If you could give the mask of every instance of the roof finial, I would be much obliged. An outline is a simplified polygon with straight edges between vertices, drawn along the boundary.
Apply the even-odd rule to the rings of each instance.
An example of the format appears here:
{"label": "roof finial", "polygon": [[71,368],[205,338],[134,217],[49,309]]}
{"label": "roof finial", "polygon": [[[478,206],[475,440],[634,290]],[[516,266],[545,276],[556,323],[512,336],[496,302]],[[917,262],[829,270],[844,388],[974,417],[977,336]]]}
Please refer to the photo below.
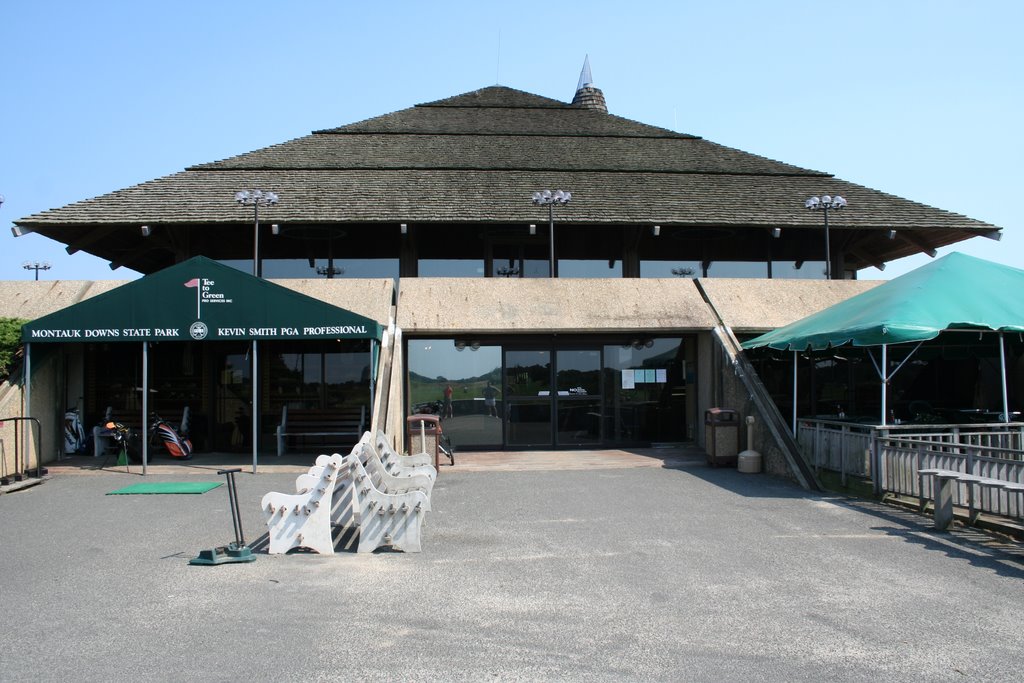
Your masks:
{"label": "roof finial", "polygon": [[591,69],[589,62],[589,55],[586,55],[583,67],[582,68],[579,80],[577,87],[577,91],[587,86],[592,86],[593,84]]}
{"label": "roof finial", "polygon": [[586,55],[576,92],[573,99],[572,104],[583,108],[594,109],[607,114],[607,107],[604,96],[600,89],[593,86],[592,79],[591,70],[589,62],[589,55]]}

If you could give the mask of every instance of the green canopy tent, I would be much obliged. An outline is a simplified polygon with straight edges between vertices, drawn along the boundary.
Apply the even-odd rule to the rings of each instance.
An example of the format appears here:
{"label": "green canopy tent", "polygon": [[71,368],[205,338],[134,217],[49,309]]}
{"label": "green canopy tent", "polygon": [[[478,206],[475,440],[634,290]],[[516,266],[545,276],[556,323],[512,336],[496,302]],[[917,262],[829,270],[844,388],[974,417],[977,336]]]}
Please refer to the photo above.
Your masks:
{"label": "green canopy tent", "polygon": [[[376,373],[375,358],[382,331],[378,322],[248,274],[202,256],[198,256],[30,322],[22,327],[22,340],[25,345],[26,377],[30,377],[32,344],[39,343],[110,342],[141,342],[143,358],[142,416],[145,433],[148,419],[148,351],[150,343],[159,341],[246,340],[251,342],[253,367],[257,367],[258,342],[262,340],[371,339],[371,370]],[[258,418],[253,410],[253,472],[257,466]],[[259,405],[257,373],[253,373],[253,406]],[[148,440],[143,439],[143,473],[148,459]],[[31,383],[27,382],[27,401],[31,406]],[[374,378],[371,374],[371,406],[373,402]]]}
{"label": "green canopy tent", "polygon": [[[1010,416],[1007,401],[1004,332],[1024,333],[1024,271],[958,253],[953,253],[810,316],[742,343],[743,349],[770,348],[780,350],[792,350],[794,354],[794,432],[796,419],[796,353],[807,350],[822,350],[847,345],[858,347],[881,347],[881,364],[870,354],[882,382],[882,425],[886,424],[886,388],[889,381],[924,341],[934,339],[944,332],[967,331],[998,333],[1002,374],[1003,420],[1009,422]],[[887,349],[891,344],[917,344],[907,358],[893,372],[888,371]]]}

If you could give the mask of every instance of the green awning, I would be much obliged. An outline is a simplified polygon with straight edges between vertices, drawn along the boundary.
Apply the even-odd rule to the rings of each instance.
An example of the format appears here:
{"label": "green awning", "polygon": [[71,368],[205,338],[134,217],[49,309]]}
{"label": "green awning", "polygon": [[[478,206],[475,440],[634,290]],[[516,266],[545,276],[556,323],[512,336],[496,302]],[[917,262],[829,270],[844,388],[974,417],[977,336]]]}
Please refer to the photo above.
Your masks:
{"label": "green awning", "polygon": [[22,342],[104,342],[198,340],[308,339],[380,339],[381,326],[375,321],[251,275],[204,257],[198,256],[30,322],[23,326]]}
{"label": "green awning", "polygon": [[979,330],[1024,332],[1024,271],[958,253],[953,253],[815,314],[743,343],[745,349],[768,347],[781,350],[817,350],[849,344],[856,346],[872,346],[930,340],[947,330]]}

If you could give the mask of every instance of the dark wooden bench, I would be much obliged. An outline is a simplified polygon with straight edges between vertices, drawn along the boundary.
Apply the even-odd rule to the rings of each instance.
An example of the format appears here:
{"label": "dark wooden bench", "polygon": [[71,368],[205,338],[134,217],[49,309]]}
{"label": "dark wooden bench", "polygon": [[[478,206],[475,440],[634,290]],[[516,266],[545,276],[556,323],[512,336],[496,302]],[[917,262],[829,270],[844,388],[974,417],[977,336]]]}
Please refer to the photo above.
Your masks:
{"label": "dark wooden bench", "polygon": [[314,440],[333,451],[340,451],[339,446],[356,444],[366,430],[366,406],[330,409],[290,409],[285,405],[282,409],[281,421],[276,430],[278,456],[283,455],[287,450],[289,439],[300,441]]}
{"label": "dark wooden bench", "polygon": [[[937,468],[919,469],[921,500],[921,509],[924,510],[926,499],[924,495],[923,479],[927,476],[934,477],[933,491],[934,527],[939,530],[947,530],[952,523],[954,515],[953,506],[953,482],[965,483],[970,487],[977,484],[982,487],[1005,490],[1010,494],[1021,496],[1024,501],[1024,484],[1005,480],[988,478],[956,471]],[[969,504],[968,521],[973,522],[973,503]],[[974,496],[969,496],[972,501]]]}

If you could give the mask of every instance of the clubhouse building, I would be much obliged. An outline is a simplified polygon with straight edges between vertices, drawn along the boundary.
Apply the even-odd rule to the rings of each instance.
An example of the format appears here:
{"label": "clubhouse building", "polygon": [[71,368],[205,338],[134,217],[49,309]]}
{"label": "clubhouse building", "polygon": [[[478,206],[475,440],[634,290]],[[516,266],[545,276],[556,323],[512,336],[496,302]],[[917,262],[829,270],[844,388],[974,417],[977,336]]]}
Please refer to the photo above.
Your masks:
{"label": "clubhouse building", "polygon": [[[436,412],[459,449],[508,450],[636,447],[704,440],[706,410],[718,406],[754,415],[749,387],[738,381],[726,338],[764,333],[877,285],[857,279],[858,270],[977,237],[999,238],[996,226],[805,169],[611,114],[586,66],[570,103],[495,85],[333,128],[19,219],[14,230],[45,237],[145,275],[133,282],[9,282],[0,315],[29,319],[32,389],[29,408],[16,407],[9,391],[5,413],[36,415],[44,426],[42,461],[58,457],[64,411],[77,406],[90,427],[109,411],[120,416],[153,412],[176,422],[188,406],[196,450],[272,455],[282,410],[362,409],[366,425],[400,433],[411,413]],[[839,402],[870,412],[874,394],[836,394],[834,378],[809,365],[798,409],[804,415],[831,413]],[[766,373],[763,385],[785,415],[789,380]],[[808,211],[804,200],[824,194],[846,198],[843,211]],[[785,474],[793,466],[782,454],[765,460],[769,470]],[[210,323],[231,308],[238,316]]]}

